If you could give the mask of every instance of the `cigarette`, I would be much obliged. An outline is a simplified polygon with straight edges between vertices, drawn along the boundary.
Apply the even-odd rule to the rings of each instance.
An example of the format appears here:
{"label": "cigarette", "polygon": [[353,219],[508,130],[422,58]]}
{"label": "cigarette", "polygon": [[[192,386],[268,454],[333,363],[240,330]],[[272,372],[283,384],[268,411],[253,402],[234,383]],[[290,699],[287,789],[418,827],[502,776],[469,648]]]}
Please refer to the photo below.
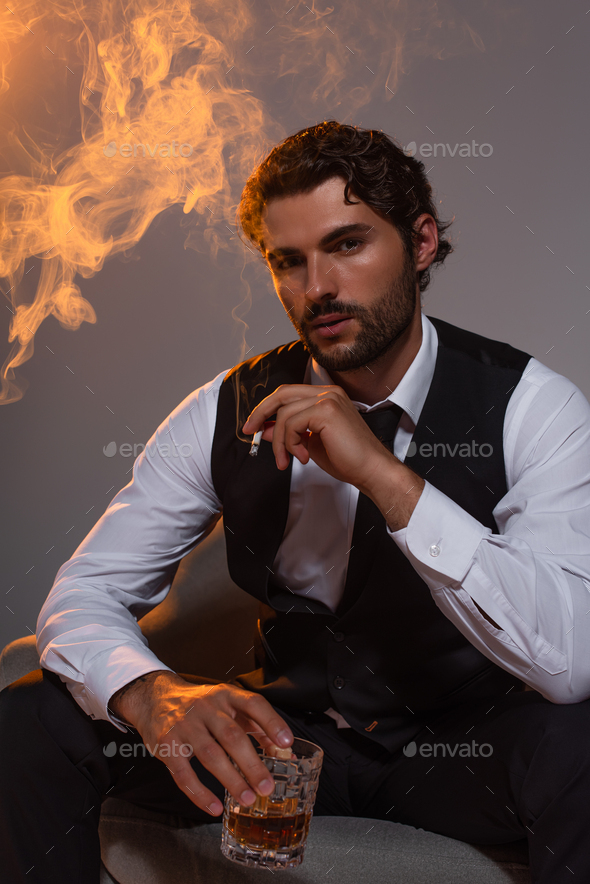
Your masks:
{"label": "cigarette", "polygon": [[252,441],[249,453],[252,456],[257,456],[259,448],[263,433],[263,430],[259,430],[259,431],[255,433]]}

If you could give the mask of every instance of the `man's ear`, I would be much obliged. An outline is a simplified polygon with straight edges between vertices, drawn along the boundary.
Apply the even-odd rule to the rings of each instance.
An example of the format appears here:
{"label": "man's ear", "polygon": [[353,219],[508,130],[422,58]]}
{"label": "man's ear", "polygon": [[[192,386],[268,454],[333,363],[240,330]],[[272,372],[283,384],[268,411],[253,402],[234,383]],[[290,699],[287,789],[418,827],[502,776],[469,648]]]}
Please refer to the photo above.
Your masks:
{"label": "man's ear", "polygon": [[413,226],[416,236],[413,241],[414,245],[414,254],[416,269],[418,271],[427,269],[435,258],[438,247],[438,234],[436,222],[432,215],[425,213],[417,218]]}

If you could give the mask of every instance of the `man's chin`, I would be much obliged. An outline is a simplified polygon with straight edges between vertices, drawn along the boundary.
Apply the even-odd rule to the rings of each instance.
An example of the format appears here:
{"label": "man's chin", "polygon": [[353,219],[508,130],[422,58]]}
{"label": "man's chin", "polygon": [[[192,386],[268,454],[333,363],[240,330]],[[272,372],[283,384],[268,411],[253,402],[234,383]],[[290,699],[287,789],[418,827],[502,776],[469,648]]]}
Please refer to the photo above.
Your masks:
{"label": "man's chin", "polygon": [[308,350],[317,363],[328,372],[340,372],[356,370],[365,364],[360,365],[355,357],[355,336],[351,336],[349,341],[343,335],[336,338],[321,338],[318,345],[316,336],[309,338],[303,338]]}

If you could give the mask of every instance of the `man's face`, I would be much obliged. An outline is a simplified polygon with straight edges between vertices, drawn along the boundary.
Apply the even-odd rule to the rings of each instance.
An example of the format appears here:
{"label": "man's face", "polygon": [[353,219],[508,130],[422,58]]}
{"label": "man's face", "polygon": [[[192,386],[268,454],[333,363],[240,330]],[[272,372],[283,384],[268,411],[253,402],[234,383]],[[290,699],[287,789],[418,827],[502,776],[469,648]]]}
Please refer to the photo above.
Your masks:
{"label": "man's face", "polygon": [[357,369],[384,356],[411,322],[420,299],[414,259],[408,255],[396,229],[365,203],[346,204],[344,200],[344,180],[335,176],[307,193],[273,199],[266,207],[262,218],[264,244],[276,291],[297,331],[316,361],[328,371],[340,372]]}

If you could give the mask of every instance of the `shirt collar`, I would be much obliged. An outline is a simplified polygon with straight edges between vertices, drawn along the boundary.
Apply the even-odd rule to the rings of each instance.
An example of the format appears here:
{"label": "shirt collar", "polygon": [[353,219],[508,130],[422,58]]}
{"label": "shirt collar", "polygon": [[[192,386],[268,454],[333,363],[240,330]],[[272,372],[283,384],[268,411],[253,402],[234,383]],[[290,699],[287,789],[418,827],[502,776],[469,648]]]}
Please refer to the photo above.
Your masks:
{"label": "shirt collar", "polygon": [[[435,328],[426,315],[421,312],[422,328],[422,340],[420,349],[396,388],[384,399],[372,406],[353,400],[351,401],[363,411],[373,411],[388,402],[394,403],[402,408],[416,427],[433,377],[436,360],[438,344],[438,336]],[[311,358],[308,367],[309,383],[316,385],[329,385],[334,383],[327,371]]]}

